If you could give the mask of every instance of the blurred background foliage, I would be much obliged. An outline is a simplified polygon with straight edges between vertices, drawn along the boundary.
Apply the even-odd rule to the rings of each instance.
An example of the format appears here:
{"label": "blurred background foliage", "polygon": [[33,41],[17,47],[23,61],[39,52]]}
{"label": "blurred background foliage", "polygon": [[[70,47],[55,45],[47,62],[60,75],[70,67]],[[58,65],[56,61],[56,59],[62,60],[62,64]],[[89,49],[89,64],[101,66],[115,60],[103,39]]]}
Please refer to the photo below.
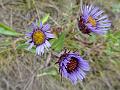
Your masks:
{"label": "blurred background foliage", "polygon": [[[82,34],[78,29],[77,24],[77,18],[79,17],[80,9],[80,0],[0,0],[0,12],[1,10],[0,17],[0,56],[0,90],[119,90],[120,88],[120,18],[120,0],[83,0],[83,3],[98,5],[102,9],[104,9],[109,16],[112,22],[112,26],[110,31],[106,35],[102,36],[91,34],[91,36]],[[67,48],[72,51],[78,51],[82,57],[90,62],[91,69],[86,78],[83,82],[79,82],[76,86],[72,85],[69,81],[63,78],[62,81],[60,75],[58,71],[58,65],[55,64],[64,48]],[[50,42],[52,45],[50,52],[46,53],[41,57],[35,55],[35,46],[29,52],[27,49],[28,45],[24,43],[27,40],[24,35],[25,33],[30,31],[28,27],[32,21],[33,22],[36,17],[40,19],[44,23],[49,22],[51,25],[53,33],[55,33],[57,37],[56,39],[51,39]]]}

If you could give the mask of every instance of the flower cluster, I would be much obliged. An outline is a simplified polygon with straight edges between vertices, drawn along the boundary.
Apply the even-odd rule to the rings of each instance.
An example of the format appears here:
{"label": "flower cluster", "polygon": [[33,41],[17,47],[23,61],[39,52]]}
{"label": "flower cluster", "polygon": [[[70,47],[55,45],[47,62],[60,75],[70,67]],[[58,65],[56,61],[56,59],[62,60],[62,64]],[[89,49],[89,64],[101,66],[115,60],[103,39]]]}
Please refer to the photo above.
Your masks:
{"label": "flower cluster", "polygon": [[[111,21],[107,18],[109,17],[104,13],[104,11],[97,7],[92,5],[83,5],[81,10],[81,14],[79,19],[78,20],[78,26],[80,30],[83,34],[90,34],[91,32],[102,35],[107,33],[106,32],[110,29],[111,25]],[[60,57],[57,63],[59,64],[59,73],[60,73],[62,77],[68,78],[73,84],[77,84],[78,80],[82,80],[81,81],[85,78],[86,74],[90,69],[89,63],[80,56],[79,54],[71,52],[67,52],[65,51]],[[40,21],[40,25],[38,27],[38,22],[34,22],[36,23],[32,23],[32,31],[26,34],[29,39],[27,42],[28,43],[31,45],[27,48],[30,49],[34,46],[36,46],[36,54],[41,55],[43,55],[45,51],[45,48],[48,52],[48,48],[52,47],[48,40],[51,38],[55,38],[55,35],[50,31],[51,29],[49,24],[47,24],[43,25]]]}

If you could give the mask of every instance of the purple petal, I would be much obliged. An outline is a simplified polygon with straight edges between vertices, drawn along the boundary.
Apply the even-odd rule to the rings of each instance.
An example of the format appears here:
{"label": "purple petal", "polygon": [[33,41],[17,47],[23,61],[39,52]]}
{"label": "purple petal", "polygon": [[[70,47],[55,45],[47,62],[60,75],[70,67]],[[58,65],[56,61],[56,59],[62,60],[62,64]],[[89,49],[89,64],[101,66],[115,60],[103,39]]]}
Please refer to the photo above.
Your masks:
{"label": "purple petal", "polygon": [[92,9],[93,7],[94,9],[93,5],[90,5],[88,11],[89,13],[89,15]]}
{"label": "purple petal", "polygon": [[98,34],[102,35],[108,33],[106,31],[98,30],[94,30],[93,32],[97,34]]}
{"label": "purple petal", "polygon": [[107,17],[109,16],[105,15],[103,16],[97,20],[95,21],[99,21],[102,20],[106,18],[109,18]]}
{"label": "purple petal", "polygon": [[55,35],[50,33],[45,32],[47,38],[55,38]]}
{"label": "purple petal", "polygon": [[98,17],[100,15],[105,11],[101,10],[92,16],[95,18]]}
{"label": "purple petal", "polygon": [[111,29],[109,28],[98,28],[95,30],[101,31],[105,31]]}
{"label": "purple petal", "polygon": [[87,6],[85,4],[84,9],[84,14],[88,14]]}
{"label": "purple petal", "polygon": [[40,30],[43,26],[42,22],[41,21],[40,24]]}
{"label": "purple petal", "polygon": [[77,76],[76,72],[75,72],[71,74],[75,81],[77,81]]}
{"label": "purple petal", "polygon": [[44,46],[42,45],[38,46],[37,45],[36,52],[38,55],[42,55],[44,52]]}
{"label": "purple petal", "polygon": [[50,24],[47,24],[43,26],[42,30],[45,31],[50,30]]}
{"label": "purple petal", "polygon": [[90,69],[89,64],[85,61],[83,62],[78,63],[80,64],[79,68],[83,69],[81,70],[89,71]]}
{"label": "purple petal", "polygon": [[71,58],[66,58],[68,59],[64,59],[63,62],[62,60],[60,65],[62,66],[63,64],[65,68],[67,65],[68,62],[69,64],[69,59]]}
{"label": "purple petal", "polygon": [[96,13],[99,9],[100,8],[96,7],[91,11],[90,15],[92,15]]}
{"label": "purple petal", "polygon": [[45,43],[43,44],[42,44],[45,48],[48,52],[49,51],[48,48]]}
{"label": "purple petal", "polygon": [[102,20],[97,23],[111,23],[111,21],[107,19],[103,20]]}
{"label": "purple petal", "polygon": [[68,76],[68,74],[64,66],[62,69],[62,77],[63,75],[66,79]]}
{"label": "purple petal", "polygon": [[28,48],[29,51],[33,46],[35,44],[32,42]]}
{"label": "purple petal", "polygon": [[29,37],[33,36],[32,35],[32,32],[24,34]]}
{"label": "purple petal", "polygon": [[51,45],[46,39],[45,43],[48,48],[52,46]]}
{"label": "purple petal", "polygon": [[77,83],[76,77],[75,79],[74,76],[72,74],[68,74],[68,78],[71,80],[72,84],[76,85]]}
{"label": "purple petal", "polygon": [[40,50],[41,46],[38,46],[36,49],[36,54],[40,55]]}
{"label": "purple petal", "polygon": [[31,25],[32,29],[36,29],[37,28],[37,24],[33,23]]}
{"label": "purple petal", "polygon": [[79,69],[79,72],[82,77],[85,78],[86,74],[82,71],[84,70]]}
{"label": "purple petal", "polygon": [[102,28],[106,27],[110,27],[111,25],[111,23],[107,23],[109,24],[100,24],[96,26],[99,27],[104,27]]}
{"label": "purple petal", "polygon": [[81,76],[79,71],[77,71],[77,75],[78,79],[82,81],[83,79],[83,77]]}
{"label": "purple petal", "polygon": [[42,44],[41,47],[40,51],[43,56],[44,50],[44,46]]}
{"label": "purple petal", "polygon": [[91,27],[93,26],[89,23],[86,24],[87,26],[90,30],[94,30],[95,28],[96,27]]}
{"label": "purple petal", "polygon": [[111,23],[109,23],[105,22],[107,23],[99,22],[97,23],[98,27],[99,25],[103,26],[107,26],[110,27],[111,25]]}
{"label": "purple petal", "polygon": [[87,66],[82,66],[81,64],[81,69],[85,71],[89,71],[91,69]]}
{"label": "purple petal", "polygon": [[26,41],[28,42],[24,42],[27,44],[31,42],[32,40],[33,39],[29,39],[29,40]]}

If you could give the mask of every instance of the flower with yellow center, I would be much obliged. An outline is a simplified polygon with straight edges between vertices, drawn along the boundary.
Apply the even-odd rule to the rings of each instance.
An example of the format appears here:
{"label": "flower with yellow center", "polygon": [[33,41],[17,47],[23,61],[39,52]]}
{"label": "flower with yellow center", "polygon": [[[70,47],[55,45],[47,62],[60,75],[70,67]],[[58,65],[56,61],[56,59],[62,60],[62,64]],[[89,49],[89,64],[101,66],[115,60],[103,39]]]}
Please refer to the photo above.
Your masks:
{"label": "flower with yellow center", "polygon": [[83,5],[83,7],[81,7],[81,14],[79,19],[78,20],[78,26],[81,32],[85,34],[88,34],[92,32],[98,34],[102,35],[103,34],[104,34],[110,29],[111,25],[111,21],[109,20],[107,15],[103,13],[105,12],[104,11],[99,9],[98,7],[91,5]]}
{"label": "flower with yellow center", "polygon": [[29,49],[31,49],[35,44],[36,48],[36,54],[41,55],[44,53],[45,49],[48,51],[48,48],[52,47],[51,46],[51,45],[48,40],[48,39],[53,38],[55,38],[54,33],[53,35],[50,31],[50,25],[48,24],[42,25],[42,21],[40,24],[40,26],[37,26],[37,21],[36,23],[32,23],[32,26],[31,24],[33,31],[31,32],[26,34],[30,39],[26,42],[31,44],[30,45],[28,48]]}

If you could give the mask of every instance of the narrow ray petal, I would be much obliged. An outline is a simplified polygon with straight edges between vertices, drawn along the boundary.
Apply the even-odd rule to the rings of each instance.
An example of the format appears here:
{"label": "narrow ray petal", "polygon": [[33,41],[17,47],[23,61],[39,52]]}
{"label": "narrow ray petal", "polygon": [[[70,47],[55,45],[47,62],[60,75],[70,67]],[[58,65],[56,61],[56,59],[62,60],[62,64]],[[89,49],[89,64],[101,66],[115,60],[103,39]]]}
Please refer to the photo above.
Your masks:
{"label": "narrow ray petal", "polygon": [[44,31],[46,31],[50,29],[50,24],[45,24],[42,29]]}

